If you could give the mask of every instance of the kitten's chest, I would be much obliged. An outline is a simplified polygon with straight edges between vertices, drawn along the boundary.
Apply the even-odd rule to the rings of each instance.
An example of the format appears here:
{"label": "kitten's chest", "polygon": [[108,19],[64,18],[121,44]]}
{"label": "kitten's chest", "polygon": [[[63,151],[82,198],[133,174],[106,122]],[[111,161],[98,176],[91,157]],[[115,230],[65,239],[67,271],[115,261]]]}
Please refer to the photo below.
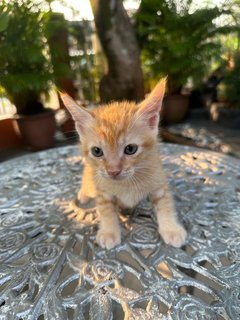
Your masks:
{"label": "kitten's chest", "polygon": [[117,200],[119,205],[123,208],[132,208],[136,206],[141,200],[148,196],[149,192],[149,189],[145,188],[138,189],[140,188],[138,187],[129,185],[127,186],[122,185],[117,187],[111,187],[113,188],[109,189],[110,193],[115,196]]}
{"label": "kitten's chest", "polygon": [[143,194],[140,195],[139,193],[133,190],[129,191],[125,190],[120,193],[116,194],[115,195],[120,206],[120,207],[125,208],[132,208],[136,206],[141,200],[147,196],[147,193],[143,195]]}
{"label": "kitten's chest", "polygon": [[[158,174],[153,174],[152,172],[151,176],[143,177],[138,177],[130,183],[128,181],[116,182],[105,181],[101,185],[100,191],[116,198],[120,206],[124,208],[131,208],[135,207],[138,203],[149,195],[155,190],[159,187],[159,182],[160,180]],[[150,178],[154,176],[154,179]]]}

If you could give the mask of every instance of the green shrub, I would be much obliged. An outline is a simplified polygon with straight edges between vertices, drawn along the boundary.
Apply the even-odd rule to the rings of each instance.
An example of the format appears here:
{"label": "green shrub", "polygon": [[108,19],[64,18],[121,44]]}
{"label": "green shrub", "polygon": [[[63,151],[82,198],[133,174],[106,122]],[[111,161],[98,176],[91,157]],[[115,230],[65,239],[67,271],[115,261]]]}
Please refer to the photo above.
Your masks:
{"label": "green shrub", "polygon": [[[29,0],[14,0],[6,2],[4,0],[0,5],[0,85],[5,91],[9,98],[15,105],[19,114],[25,114],[34,113],[42,109],[39,102],[41,94],[47,94],[53,77],[51,64],[48,56],[45,33],[44,19],[44,15],[37,3]],[[34,103],[37,107],[37,110],[32,110]]]}
{"label": "green shrub", "polygon": [[173,0],[142,0],[139,10],[136,15],[136,24],[138,37],[142,51],[142,57],[144,70],[146,75],[151,78],[158,78],[163,75],[168,75],[168,93],[180,92],[183,85],[185,85],[190,77],[196,84],[201,81],[209,69],[214,56],[220,55],[220,43],[216,35],[220,34],[227,33],[232,29],[230,26],[220,27],[215,24],[214,20],[224,12],[217,8],[201,9],[191,12],[190,7],[191,1],[178,2]]}

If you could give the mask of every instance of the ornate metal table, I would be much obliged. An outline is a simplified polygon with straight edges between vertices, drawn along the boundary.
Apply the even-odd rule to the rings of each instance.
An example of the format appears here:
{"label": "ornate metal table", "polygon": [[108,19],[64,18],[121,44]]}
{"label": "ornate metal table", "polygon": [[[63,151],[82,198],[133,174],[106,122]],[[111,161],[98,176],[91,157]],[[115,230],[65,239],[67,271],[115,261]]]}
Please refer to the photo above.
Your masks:
{"label": "ornate metal table", "polygon": [[34,154],[3,163],[0,168],[0,319],[9,320],[14,319],[73,319],[77,320],[90,319],[106,320],[135,319],[190,319],[240,319],[240,168],[239,161],[216,153],[180,146],[160,144],[163,160],[174,194],[181,221],[185,224],[189,234],[186,246],[180,249],[173,248],[165,245],[159,237],[151,207],[147,200],[143,202],[129,215],[122,215],[123,240],[120,246],[109,251],[104,250],[97,246],[95,239],[97,217],[94,208],[81,208],[73,200],[79,188],[82,168],[78,148],[73,146],[60,148]]}

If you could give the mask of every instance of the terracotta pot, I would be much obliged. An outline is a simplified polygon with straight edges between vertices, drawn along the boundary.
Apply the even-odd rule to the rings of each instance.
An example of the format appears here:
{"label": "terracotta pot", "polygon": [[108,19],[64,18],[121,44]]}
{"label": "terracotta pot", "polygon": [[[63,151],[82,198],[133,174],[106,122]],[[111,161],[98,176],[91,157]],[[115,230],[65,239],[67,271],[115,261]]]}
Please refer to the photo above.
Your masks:
{"label": "terracotta pot", "polygon": [[188,109],[189,101],[189,96],[185,95],[175,94],[177,95],[171,95],[164,97],[163,102],[163,104],[161,112],[161,121],[166,124],[178,123],[182,121],[185,117],[187,113]]}
{"label": "terracotta pot", "polygon": [[56,128],[55,116],[53,110],[48,110],[43,113],[29,116],[24,116],[17,118],[18,127],[22,137],[24,141],[31,149],[36,150],[46,149],[54,146],[55,142],[54,140],[54,136]]}
{"label": "terracotta pot", "polygon": [[67,138],[76,136],[77,134],[76,135],[75,123],[73,119],[72,119],[70,115],[69,118],[61,125],[61,129],[63,133]]}
{"label": "terracotta pot", "polygon": [[1,119],[0,122],[0,148],[8,148],[12,147],[21,146],[23,145],[23,141],[20,134],[18,129],[17,128],[16,120],[12,118],[8,118],[4,119]]}
{"label": "terracotta pot", "polygon": [[[64,121],[61,125],[61,129],[65,137],[68,138],[74,137],[76,136],[75,123],[66,107],[65,107],[61,98],[60,97],[59,93],[58,92],[59,105],[60,109],[64,109],[66,114],[66,118]],[[68,93],[74,100],[76,96],[76,91],[71,83],[67,79],[58,80],[62,88],[64,88],[64,92]]]}

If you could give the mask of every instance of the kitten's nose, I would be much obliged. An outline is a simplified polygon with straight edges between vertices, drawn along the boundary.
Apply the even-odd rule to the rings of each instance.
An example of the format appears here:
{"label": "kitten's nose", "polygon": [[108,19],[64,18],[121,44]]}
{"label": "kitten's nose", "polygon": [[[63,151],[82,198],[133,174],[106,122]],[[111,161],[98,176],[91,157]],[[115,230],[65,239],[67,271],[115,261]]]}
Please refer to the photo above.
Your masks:
{"label": "kitten's nose", "polygon": [[114,178],[118,176],[120,174],[121,170],[113,170],[115,171],[111,170],[107,170],[107,172],[109,175],[110,176]]}

